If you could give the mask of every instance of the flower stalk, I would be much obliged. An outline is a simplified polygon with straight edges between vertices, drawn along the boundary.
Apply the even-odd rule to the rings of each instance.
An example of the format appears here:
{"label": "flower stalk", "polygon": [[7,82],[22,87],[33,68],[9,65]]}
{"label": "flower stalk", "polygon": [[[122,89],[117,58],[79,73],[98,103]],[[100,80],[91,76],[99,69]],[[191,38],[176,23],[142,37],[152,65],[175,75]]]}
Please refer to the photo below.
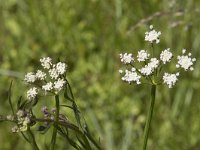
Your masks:
{"label": "flower stalk", "polygon": [[155,101],[156,93],[156,85],[152,85],[151,90],[151,96],[150,107],[148,111],[147,118],[145,126],[144,134],[143,145],[143,150],[146,150],[148,139],[150,128],[152,118],[153,114]]}
{"label": "flower stalk", "polygon": [[32,146],[34,150],[39,150],[39,148],[35,139],[35,137],[31,130],[30,131],[30,126],[27,131],[28,134],[31,140],[32,141],[30,141]]}
{"label": "flower stalk", "polygon": [[56,95],[55,98],[56,106],[56,110],[55,119],[53,133],[51,143],[52,143],[51,146],[51,150],[54,150],[55,149],[56,139],[57,133],[57,129],[59,122],[59,95]]}

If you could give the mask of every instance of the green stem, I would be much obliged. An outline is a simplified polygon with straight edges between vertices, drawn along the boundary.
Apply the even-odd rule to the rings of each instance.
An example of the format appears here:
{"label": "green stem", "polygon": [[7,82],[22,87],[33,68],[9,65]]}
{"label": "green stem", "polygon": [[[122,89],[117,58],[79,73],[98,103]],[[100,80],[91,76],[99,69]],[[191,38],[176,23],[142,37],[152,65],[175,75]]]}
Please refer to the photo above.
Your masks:
{"label": "green stem", "polygon": [[54,126],[53,133],[51,141],[51,150],[54,150],[55,149],[56,139],[57,133],[57,129],[59,122],[59,95],[57,95],[55,96],[56,106],[56,110],[55,121]]}
{"label": "green stem", "polygon": [[31,139],[31,143],[34,150],[39,150],[39,148],[36,142],[35,137],[30,128],[31,127],[28,127],[27,132],[29,136]]}
{"label": "green stem", "polygon": [[148,111],[146,123],[144,133],[143,146],[143,150],[146,150],[148,139],[149,132],[152,118],[153,114],[155,100],[156,92],[156,85],[152,85],[151,90],[151,98],[150,107]]}
{"label": "green stem", "polygon": [[153,58],[155,54],[154,53],[154,44],[153,43],[151,44],[152,48],[152,56]]}

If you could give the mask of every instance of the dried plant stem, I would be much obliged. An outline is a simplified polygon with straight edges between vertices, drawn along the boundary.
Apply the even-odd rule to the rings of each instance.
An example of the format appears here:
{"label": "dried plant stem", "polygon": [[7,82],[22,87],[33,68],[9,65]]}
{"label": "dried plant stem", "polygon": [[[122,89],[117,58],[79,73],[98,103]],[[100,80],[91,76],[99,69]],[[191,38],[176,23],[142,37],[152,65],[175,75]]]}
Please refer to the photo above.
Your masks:
{"label": "dried plant stem", "polygon": [[54,126],[53,133],[51,141],[51,150],[54,150],[55,149],[56,139],[57,133],[57,129],[59,122],[58,124],[59,120],[59,95],[57,95],[55,96],[56,106],[56,112]]}
{"label": "dried plant stem", "polygon": [[146,150],[148,139],[149,132],[152,118],[153,114],[155,100],[156,92],[156,85],[152,85],[151,90],[151,98],[150,107],[148,111],[146,123],[144,133],[143,146],[143,150]]}

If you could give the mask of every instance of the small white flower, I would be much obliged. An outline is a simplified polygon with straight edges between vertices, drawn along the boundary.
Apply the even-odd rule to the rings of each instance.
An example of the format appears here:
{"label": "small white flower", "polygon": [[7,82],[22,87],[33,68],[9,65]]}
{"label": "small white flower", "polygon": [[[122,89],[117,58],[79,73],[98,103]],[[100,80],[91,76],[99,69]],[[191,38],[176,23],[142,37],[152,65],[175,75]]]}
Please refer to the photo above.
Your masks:
{"label": "small white flower", "polygon": [[15,127],[11,127],[13,128],[11,129],[13,133],[15,133],[19,132],[19,130],[18,126],[13,126]]}
{"label": "small white flower", "polygon": [[64,86],[66,82],[65,80],[59,78],[58,80],[54,82],[54,88],[56,91],[57,92],[58,92],[63,89]]}
{"label": "small white flower", "polygon": [[153,68],[148,65],[146,65],[142,68],[138,70],[143,74],[143,75],[148,76],[152,74],[153,70]]}
{"label": "small white flower", "polygon": [[185,54],[186,53],[186,49],[183,49],[182,52],[182,54]]}
{"label": "small white flower", "polygon": [[36,78],[39,80],[44,80],[46,77],[46,73],[42,72],[44,71],[38,70],[37,70],[36,74]]}
{"label": "small white flower", "polygon": [[59,76],[59,74],[56,68],[55,69],[55,65],[53,68],[49,70],[49,74],[52,79],[57,79]]}
{"label": "small white flower", "polygon": [[171,61],[171,59],[173,56],[171,52],[170,53],[170,48],[166,49],[165,50],[161,52],[160,57],[160,58],[163,63],[163,64],[167,64],[166,63]]}
{"label": "small white flower", "polygon": [[121,75],[123,72],[123,70],[120,69],[119,72]]}
{"label": "small white flower", "polygon": [[195,69],[192,67],[190,67],[190,71],[193,71]]}
{"label": "small white flower", "polygon": [[56,68],[58,73],[61,75],[65,73],[66,71],[66,64],[64,63],[60,62],[56,64]]}
{"label": "small white flower", "polygon": [[48,82],[47,84],[42,86],[42,89],[46,92],[47,91],[51,91],[53,88],[53,83],[52,82]]}
{"label": "small white flower", "polygon": [[177,68],[183,68],[186,72],[189,68],[191,71],[195,69],[192,67],[193,64],[196,60],[196,58],[191,58],[191,53],[187,54],[189,55],[184,55],[186,51],[185,52],[185,48],[184,50],[183,48],[182,55],[177,57],[178,61],[176,65]]}
{"label": "small white flower", "polygon": [[150,55],[151,54],[148,54],[146,50],[140,50],[139,52],[138,50],[137,60],[140,62],[142,62],[148,59]]}
{"label": "small white flower", "polygon": [[25,113],[24,112],[23,110],[18,110],[16,114],[18,118],[23,117]]}
{"label": "small white flower", "polygon": [[23,123],[24,127],[25,126],[31,122],[29,117],[25,117]]}
{"label": "small white flower", "polygon": [[152,24],[150,27],[150,31],[145,33],[145,41],[149,41],[151,43],[156,42],[157,45],[160,41],[159,37],[161,34],[160,30],[159,32],[158,32],[154,30]]}
{"label": "small white flower", "polygon": [[153,29],[153,25],[151,25],[148,27],[152,30]]}
{"label": "small white flower", "polygon": [[45,69],[50,69],[50,68],[52,64],[52,59],[49,57],[44,57],[40,59],[41,64],[44,68]]}
{"label": "small white flower", "polygon": [[125,70],[125,74],[122,78],[122,80],[128,82],[130,84],[132,82],[136,82],[137,84],[141,84],[140,80],[141,76],[140,76],[135,72],[135,68],[132,68],[131,71]]}
{"label": "small white flower", "polygon": [[122,63],[127,64],[129,64],[134,61],[134,58],[133,58],[131,53],[128,54],[126,53],[122,54],[120,54],[120,58]]}
{"label": "small white flower", "polygon": [[136,70],[136,68],[132,67],[131,70],[133,72],[137,71]]}
{"label": "small white flower", "polygon": [[36,75],[32,72],[30,72],[26,74],[24,80],[25,81],[28,83],[34,83],[36,80]]}
{"label": "small white flower", "polygon": [[22,132],[27,131],[28,127],[27,124],[22,124],[19,128],[20,131]]}
{"label": "small white flower", "polygon": [[167,84],[169,88],[173,88],[171,87],[174,86],[178,80],[177,76],[179,76],[179,73],[173,74],[165,73],[163,77],[164,84],[165,82]]}
{"label": "small white flower", "polygon": [[150,62],[148,65],[153,68],[156,69],[157,68],[159,64],[159,60],[156,58],[152,58],[151,57]]}
{"label": "small white flower", "polygon": [[14,116],[12,115],[8,115],[7,114],[6,119],[12,121],[14,120]]}
{"label": "small white flower", "polygon": [[30,89],[27,91],[27,98],[29,99],[33,99],[37,96],[38,92],[37,88],[34,87]]}

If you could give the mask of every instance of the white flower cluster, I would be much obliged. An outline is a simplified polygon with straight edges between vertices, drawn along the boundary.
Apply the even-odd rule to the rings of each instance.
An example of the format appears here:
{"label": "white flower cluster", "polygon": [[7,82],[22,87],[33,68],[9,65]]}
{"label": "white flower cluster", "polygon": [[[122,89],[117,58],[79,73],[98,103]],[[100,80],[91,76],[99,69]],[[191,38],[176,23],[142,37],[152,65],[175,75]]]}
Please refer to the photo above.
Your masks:
{"label": "white flower cluster", "polygon": [[145,33],[145,41],[147,41],[151,43],[155,42],[157,45],[160,41],[159,37],[161,34],[160,30],[159,32],[158,32],[154,30],[152,25],[150,25],[150,31]]}
{"label": "white flower cluster", "polygon": [[59,78],[58,80],[54,82],[54,89],[58,92],[63,89],[64,86],[66,82],[65,80]]}
{"label": "white flower cluster", "polygon": [[51,82],[50,82],[46,83],[46,84],[42,86],[42,88],[45,92],[53,90],[53,83]]}
{"label": "white flower cluster", "polygon": [[12,128],[12,132],[20,132],[21,131],[22,132],[27,130],[28,126],[29,125],[31,121],[30,120],[31,114],[28,113],[22,110],[18,110],[17,114],[16,112],[17,126],[15,126]]}
{"label": "white flower cluster", "polygon": [[36,79],[40,80],[44,80],[46,77],[46,73],[42,72],[41,70],[37,70],[35,77],[36,75]]}
{"label": "white flower cluster", "polygon": [[177,57],[178,61],[177,65],[175,66],[178,68],[183,68],[186,72],[189,68],[192,72],[194,69],[192,66],[195,61],[196,61],[196,58],[191,58],[191,53],[188,53],[188,55],[185,55],[186,51],[184,48],[182,51],[182,55]]}
{"label": "white flower cluster", "polygon": [[125,53],[124,54],[120,54],[120,58],[122,63],[127,64],[129,64],[134,61],[134,57],[133,59],[132,54],[128,53],[130,54]]}
{"label": "white flower cluster", "polygon": [[134,68],[132,68],[131,71],[125,70],[125,74],[122,78],[122,80],[128,82],[129,84],[134,81],[135,82],[138,84],[141,84],[140,80],[141,76],[136,73],[136,69]]}
{"label": "white flower cluster", "polygon": [[27,98],[29,99],[33,99],[37,96],[38,92],[37,88],[35,87],[32,88],[27,91]]}
{"label": "white flower cluster", "polygon": [[30,72],[26,74],[24,80],[28,83],[32,83],[36,81],[36,75],[32,72]]}
{"label": "white flower cluster", "polygon": [[151,58],[149,63],[143,67],[144,68],[139,69],[140,73],[146,76],[148,76],[152,74],[158,66],[159,64],[159,60],[158,60],[155,58]]}
{"label": "white flower cluster", "polygon": [[[43,70],[37,70],[36,73],[32,72],[27,73],[25,76],[24,80],[25,82],[30,84],[39,86],[39,88],[35,87],[30,88],[27,92],[27,98],[31,100],[31,99],[35,99],[38,94],[40,87],[45,93],[46,94],[48,92],[54,93],[56,94],[63,89],[66,83],[65,79],[63,79],[65,75],[67,67],[67,66],[65,63],[61,62],[59,62],[55,64],[52,63],[52,59],[48,57],[45,57],[40,59],[41,65],[43,68]],[[41,84],[35,84],[39,82]]]}
{"label": "white flower cluster", "polygon": [[[161,82],[167,84],[169,88],[171,88],[175,85],[178,80],[179,72],[171,74],[163,71],[163,65],[167,64],[168,63],[172,61],[173,55],[169,47],[160,52],[159,59],[155,57],[151,58],[150,59],[150,55],[146,50],[142,50],[138,51],[136,62],[134,58],[134,57],[131,53],[127,54],[128,53],[120,54],[120,58],[122,63],[128,65],[130,65],[131,69],[130,72],[127,68],[125,71],[119,69],[119,73],[123,75],[121,79],[124,81],[129,83],[136,82],[136,84],[141,84],[141,80],[143,76],[145,78],[144,79],[148,81],[152,84],[161,84]],[[193,65],[196,60],[196,59],[191,57],[191,53],[186,54],[186,50],[184,48],[182,51],[182,55],[177,57],[178,62],[177,60],[176,68],[183,68],[185,71],[190,70],[194,70]],[[153,45],[153,42],[158,43],[160,42],[159,37],[161,34],[161,32],[158,32],[153,29],[153,26],[150,26],[151,31],[145,33],[145,41],[151,42]],[[144,67],[140,67],[136,68],[137,64],[143,62]]]}
{"label": "white flower cluster", "polygon": [[50,69],[50,68],[52,64],[52,59],[49,57],[44,57],[40,59],[41,64],[44,68],[45,69]]}
{"label": "white flower cluster", "polygon": [[166,83],[170,89],[171,88],[173,87],[171,86],[174,86],[178,79],[177,77],[179,76],[179,73],[174,74],[164,73],[163,79],[164,83]]}
{"label": "white flower cluster", "polygon": [[170,48],[166,49],[165,50],[161,52],[160,56],[160,60],[164,63],[162,64],[167,64],[165,63],[170,62],[173,56],[174,55],[170,52]]}
{"label": "white flower cluster", "polygon": [[141,50],[139,51],[138,52],[137,59],[139,62],[143,62],[148,59],[149,59],[150,54],[146,52],[148,51],[144,50]]}

